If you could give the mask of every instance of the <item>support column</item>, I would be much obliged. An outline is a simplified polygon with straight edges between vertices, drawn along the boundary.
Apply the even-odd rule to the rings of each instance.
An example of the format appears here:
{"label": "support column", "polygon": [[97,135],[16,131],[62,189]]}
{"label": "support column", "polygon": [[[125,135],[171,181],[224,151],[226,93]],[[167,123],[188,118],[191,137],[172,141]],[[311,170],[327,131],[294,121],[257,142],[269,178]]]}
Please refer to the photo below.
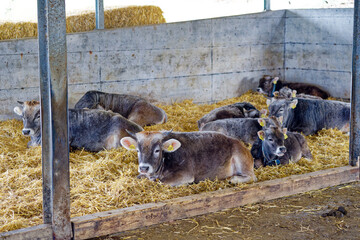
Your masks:
{"label": "support column", "polygon": [[96,0],[96,29],[104,29],[104,9],[103,0]]}
{"label": "support column", "polygon": [[351,166],[355,166],[358,158],[360,154],[360,58],[360,22],[359,15],[360,17],[359,1],[355,0],[354,5],[354,22],[353,45],[353,50],[352,73],[352,81],[351,102],[350,141],[350,157],[349,162]]}
{"label": "support column", "polygon": [[65,0],[38,0],[39,44],[40,87],[41,98],[42,132],[42,150],[44,194],[44,222],[52,224],[53,235],[53,239],[70,239],[72,234],[70,218],[70,192],[69,169],[69,156],[68,133],[67,70],[66,26],[65,5]]}

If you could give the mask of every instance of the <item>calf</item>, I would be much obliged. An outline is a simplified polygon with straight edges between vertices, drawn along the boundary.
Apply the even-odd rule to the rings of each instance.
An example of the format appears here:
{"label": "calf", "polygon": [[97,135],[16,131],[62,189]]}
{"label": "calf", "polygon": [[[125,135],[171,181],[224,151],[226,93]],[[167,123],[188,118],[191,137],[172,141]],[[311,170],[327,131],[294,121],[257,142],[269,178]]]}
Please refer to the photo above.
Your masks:
{"label": "calf", "polygon": [[284,87],[279,90],[280,91],[276,91],[272,94],[274,94],[274,97],[281,98],[289,98],[287,99],[294,98],[300,98],[317,99],[323,99],[319,97],[302,93],[299,94],[298,95],[296,90],[293,90],[287,87]]}
{"label": "calf", "polygon": [[299,133],[291,132],[287,132],[286,128],[281,129],[281,128],[273,126],[269,126],[271,127],[266,127],[258,132],[258,138],[254,143],[251,149],[251,153],[254,158],[255,167],[265,166],[269,166],[283,164],[287,164],[291,161],[296,163],[298,161],[303,157],[310,159],[313,158],[306,141],[305,137]]}
{"label": "calf", "polygon": [[344,132],[349,132],[350,124],[350,103],[346,103],[344,102],[327,100],[307,99],[278,99],[275,98],[266,100],[269,107],[269,116],[277,116],[275,117],[283,116],[283,126],[287,128],[291,131],[301,132],[306,135],[311,135],[322,129],[337,128]]}
{"label": "calf", "polygon": [[259,92],[265,94],[270,97],[271,97],[275,96],[272,94],[276,91],[279,91],[281,88],[286,87],[297,91],[298,94],[306,94],[321,97],[319,98],[325,99],[329,97],[329,93],[324,90],[323,90],[317,86],[311,84],[294,82],[283,82],[277,77],[273,78],[270,76],[265,76],[259,80],[259,84],[257,90]]}
{"label": "calf", "polygon": [[246,143],[251,144],[258,138],[257,133],[259,131],[265,126],[274,125],[272,117],[268,119],[258,118],[238,118],[234,119],[223,119],[214,121],[206,124],[202,127],[201,131],[213,131],[220,132],[224,134],[238,139]]}
{"label": "calf", "polygon": [[205,115],[199,120],[197,121],[199,129],[201,130],[201,129],[206,123],[217,120],[221,119],[234,118],[243,118],[247,117],[256,118],[260,117],[260,111],[259,111],[251,104],[247,102],[239,102],[237,103],[228,105],[217,108]]}
{"label": "calf", "polygon": [[[85,150],[97,152],[104,149],[108,149],[120,147],[120,140],[122,137],[129,136],[125,129],[128,129],[134,132],[138,132],[143,130],[140,126],[130,121],[118,114],[112,112],[95,109],[69,109],[69,145],[74,148],[84,148]],[[38,101],[28,101],[24,102],[19,102],[23,108],[17,107],[14,108],[14,112],[19,115],[22,116],[24,127],[22,131],[25,136],[30,136],[31,138],[27,146],[36,146],[41,144],[41,132],[40,109],[40,105]]]}
{"label": "calf", "polygon": [[134,122],[138,124],[143,127],[147,125],[161,124],[167,122],[167,116],[164,110],[155,106],[144,99],[136,96],[123,94],[114,94],[106,93],[98,91],[88,91],[75,105],[75,109],[80,109],[85,108],[94,109],[98,108],[106,110],[110,110],[121,115],[129,120]]}
{"label": "calf", "polygon": [[215,178],[222,179],[231,177],[230,181],[233,183],[241,183],[256,180],[253,169],[253,159],[248,149],[243,146],[241,142],[236,139],[214,132],[191,132],[187,133],[173,132],[139,132],[130,137],[121,138],[121,145],[130,150],[137,150],[138,154],[139,167],[138,170],[141,176],[145,176],[152,180],[158,179],[162,182],[173,186],[195,182],[195,183],[207,179],[214,180]]}

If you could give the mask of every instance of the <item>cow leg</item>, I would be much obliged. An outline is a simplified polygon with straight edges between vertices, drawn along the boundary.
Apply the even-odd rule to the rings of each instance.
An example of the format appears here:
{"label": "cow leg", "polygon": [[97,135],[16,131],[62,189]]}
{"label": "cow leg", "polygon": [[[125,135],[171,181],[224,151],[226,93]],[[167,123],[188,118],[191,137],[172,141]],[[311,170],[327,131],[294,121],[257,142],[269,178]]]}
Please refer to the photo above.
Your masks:
{"label": "cow leg", "polygon": [[193,183],[195,179],[193,175],[185,172],[177,172],[172,174],[169,176],[164,177],[166,178],[161,179],[161,183],[162,181],[165,185],[166,184],[173,186],[177,186],[185,184]]}
{"label": "cow leg", "polygon": [[109,136],[105,139],[105,141],[104,148],[108,150],[114,148],[116,148],[120,146],[120,139],[118,135],[119,134],[113,134]]}
{"label": "cow leg", "polygon": [[240,144],[239,147],[233,155],[231,160],[232,164],[233,172],[233,176],[230,180],[231,183],[243,183],[251,181],[251,180],[256,181],[256,177],[254,173],[254,162],[253,158],[248,150]]}

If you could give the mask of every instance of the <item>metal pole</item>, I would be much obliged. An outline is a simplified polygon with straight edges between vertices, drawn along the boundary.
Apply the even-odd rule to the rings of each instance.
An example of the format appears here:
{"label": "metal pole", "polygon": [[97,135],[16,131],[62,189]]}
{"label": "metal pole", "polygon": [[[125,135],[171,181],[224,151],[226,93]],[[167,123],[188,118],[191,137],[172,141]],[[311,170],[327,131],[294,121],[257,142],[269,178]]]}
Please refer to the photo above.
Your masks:
{"label": "metal pole", "polygon": [[39,45],[40,87],[42,110],[42,125],[43,167],[43,175],[46,176],[44,190],[46,196],[44,200],[49,202],[44,202],[44,221],[49,221],[50,217],[53,231],[52,239],[70,239],[72,234],[70,218],[70,197],[69,164],[68,125],[67,100],[67,61],[66,36],[65,0],[38,0],[39,16]]}
{"label": "metal pole", "polygon": [[96,0],[96,29],[104,29],[104,9],[103,0]]}
{"label": "metal pole", "polygon": [[270,0],[264,0],[264,11],[267,11],[271,10],[270,7]]}
{"label": "metal pole", "polygon": [[360,154],[360,58],[359,60],[360,54],[360,22],[359,15],[360,17],[359,1],[355,0],[354,5],[354,21],[353,44],[353,50],[352,73],[352,81],[351,104],[351,114],[350,137],[350,156],[349,163],[351,166],[355,166],[358,158]]}
{"label": "metal pole", "polygon": [[40,96],[41,108],[42,150],[42,171],[43,193],[43,222],[46,224],[51,224],[52,214],[50,207],[51,193],[51,187],[50,162],[45,160],[50,158],[51,142],[47,140],[51,130],[50,121],[49,87],[48,74],[48,61],[47,63],[48,55],[47,28],[46,13],[47,11],[46,0],[38,0],[38,30],[39,52],[39,60],[40,82]]}

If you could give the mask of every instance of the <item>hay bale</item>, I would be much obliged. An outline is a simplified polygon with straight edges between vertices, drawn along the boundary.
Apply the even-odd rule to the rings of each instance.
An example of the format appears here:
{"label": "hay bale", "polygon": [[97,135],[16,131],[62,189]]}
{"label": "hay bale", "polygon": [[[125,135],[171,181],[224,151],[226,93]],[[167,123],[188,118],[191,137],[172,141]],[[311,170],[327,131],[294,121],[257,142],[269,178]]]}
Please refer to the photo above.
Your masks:
{"label": "hay bale", "polygon": [[[153,6],[131,6],[129,7],[113,9],[104,11],[104,20],[105,28],[109,29],[112,28],[119,28],[166,23],[165,19],[163,16],[163,12],[159,7]],[[37,23],[26,22],[12,23],[8,22],[0,25],[0,40],[24,38],[27,37],[37,37]],[[67,33],[83,32],[95,30],[95,12],[87,12],[79,15],[70,16],[66,18],[66,29]]]}
{"label": "hay bale", "polygon": [[[137,154],[120,148],[96,153],[80,150],[70,153],[71,214],[72,217],[141,204],[155,202],[205,192],[234,187],[240,189],[247,184],[235,185],[230,184],[225,180],[205,181],[187,186],[173,187],[144,179],[137,179]],[[42,224],[42,197],[41,174],[41,147],[27,149],[26,144],[29,139],[21,134],[22,122],[17,120],[0,121],[0,183],[0,232]],[[313,162],[302,159],[298,162],[283,166],[274,166],[257,169],[255,173],[259,181],[263,181],[330,168],[348,165],[348,155],[349,147],[348,136],[337,130],[330,129],[321,131],[315,135],[306,137],[314,157]],[[158,105],[168,113],[168,123],[147,127],[146,130],[197,131],[197,120],[215,108],[241,101],[248,101],[253,104],[259,109],[266,108],[266,98],[257,93],[249,92],[240,97],[230,99],[213,104],[195,104],[190,100],[163,106]]]}

